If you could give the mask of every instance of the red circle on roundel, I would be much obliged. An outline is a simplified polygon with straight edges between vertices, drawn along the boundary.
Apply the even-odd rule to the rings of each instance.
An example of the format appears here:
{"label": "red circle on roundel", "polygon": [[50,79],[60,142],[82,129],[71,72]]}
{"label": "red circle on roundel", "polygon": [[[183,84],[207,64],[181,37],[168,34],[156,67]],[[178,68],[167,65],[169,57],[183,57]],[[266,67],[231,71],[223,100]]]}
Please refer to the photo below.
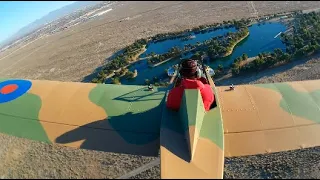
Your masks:
{"label": "red circle on roundel", "polygon": [[9,84],[11,85],[7,85],[3,87],[0,91],[1,94],[9,94],[13,92],[17,89],[18,89],[18,86],[15,84]]}

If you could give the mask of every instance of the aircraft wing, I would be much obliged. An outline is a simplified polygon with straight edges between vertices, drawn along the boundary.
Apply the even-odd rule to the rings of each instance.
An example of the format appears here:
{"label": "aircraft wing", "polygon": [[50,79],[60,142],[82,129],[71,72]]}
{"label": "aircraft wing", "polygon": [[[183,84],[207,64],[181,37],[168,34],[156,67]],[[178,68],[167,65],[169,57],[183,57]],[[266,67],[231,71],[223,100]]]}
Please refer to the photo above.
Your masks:
{"label": "aircraft wing", "polygon": [[162,106],[160,104],[164,102],[164,98],[166,89],[156,88],[152,91],[148,91],[144,86],[130,86],[120,85],[65,82],[32,80],[8,79],[0,79],[0,132],[11,135],[51,143],[57,143],[72,147],[111,152],[143,155],[148,156],[158,156],[159,150],[159,137]]}
{"label": "aircraft wing", "polygon": [[57,143],[72,147],[110,152],[152,156],[157,156],[161,150],[161,178],[199,177],[206,178],[223,178],[224,157],[251,155],[283,151],[316,146],[320,146],[320,80],[284,83],[245,85],[238,86],[231,92],[227,86],[215,87],[211,79],[209,80],[215,93],[218,106],[205,113],[199,90],[185,90],[179,112],[168,110],[164,105],[168,88],[154,88],[153,92],[142,86],[101,84],[30,80],[0,79],[0,132],[20,137],[51,143]]}
{"label": "aircraft wing", "polygon": [[234,91],[228,91],[229,87],[217,87],[219,102],[221,109],[223,122],[225,147],[224,151],[226,157],[260,154],[298,149],[303,148],[319,146],[320,144],[320,80],[305,81],[284,83],[245,85],[236,86]]}

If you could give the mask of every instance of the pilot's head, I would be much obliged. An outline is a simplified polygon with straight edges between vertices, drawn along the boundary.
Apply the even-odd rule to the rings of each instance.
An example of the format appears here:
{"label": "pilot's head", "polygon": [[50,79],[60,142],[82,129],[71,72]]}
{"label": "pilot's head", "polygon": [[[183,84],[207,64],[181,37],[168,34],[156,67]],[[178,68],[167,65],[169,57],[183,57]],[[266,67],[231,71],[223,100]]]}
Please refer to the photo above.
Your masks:
{"label": "pilot's head", "polygon": [[188,60],[184,60],[181,65],[182,65],[181,70],[180,68],[180,73],[183,78],[192,79],[194,79],[199,78],[200,74],[200,71],[197,64],[197,61],[192,59],[186,59]]}

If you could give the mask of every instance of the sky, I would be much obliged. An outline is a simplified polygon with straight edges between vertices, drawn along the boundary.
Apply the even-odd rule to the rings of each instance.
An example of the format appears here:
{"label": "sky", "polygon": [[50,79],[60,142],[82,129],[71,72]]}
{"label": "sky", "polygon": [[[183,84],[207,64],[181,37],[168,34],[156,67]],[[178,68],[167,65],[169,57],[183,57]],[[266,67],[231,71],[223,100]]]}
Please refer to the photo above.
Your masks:
{"label": "sky", "polygon": [[0,43],[14,34],[21,28],[46,15],[50,12],[77,1],[0,1]]}

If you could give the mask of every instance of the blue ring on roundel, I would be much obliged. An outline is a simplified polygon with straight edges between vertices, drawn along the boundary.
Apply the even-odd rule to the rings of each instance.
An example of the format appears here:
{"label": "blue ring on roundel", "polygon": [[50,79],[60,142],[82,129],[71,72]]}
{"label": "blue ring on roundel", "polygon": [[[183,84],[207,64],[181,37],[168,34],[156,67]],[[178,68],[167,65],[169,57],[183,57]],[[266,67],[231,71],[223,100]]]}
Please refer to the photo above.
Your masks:
{"label": "blue ring on roundel", "polygon": [[3,103],[5,103],[16,99],[23,95],[31,88],[32,84],[30,81],[24,80],[8,80],[6,81],[0,82],[0,90],[4,87],[8,85],[10,85],[14,84],[18,86],[18,88],[14,91],[12,93],[6,94],[1,94],[0,92],[0,104]]}

